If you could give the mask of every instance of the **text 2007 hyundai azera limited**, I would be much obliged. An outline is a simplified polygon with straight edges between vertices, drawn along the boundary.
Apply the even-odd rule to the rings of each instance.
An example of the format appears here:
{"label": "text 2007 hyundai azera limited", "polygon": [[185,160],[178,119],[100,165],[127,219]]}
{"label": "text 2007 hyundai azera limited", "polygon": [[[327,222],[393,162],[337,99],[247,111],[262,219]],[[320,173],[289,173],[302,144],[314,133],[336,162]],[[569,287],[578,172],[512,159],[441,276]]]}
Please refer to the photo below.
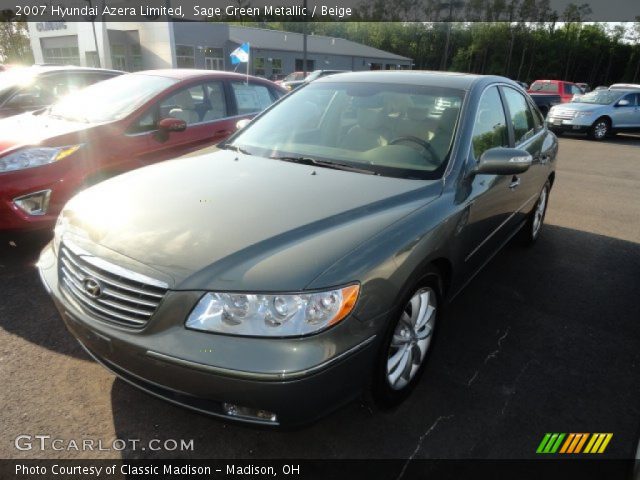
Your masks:
{"label": "text 2007 hyundai azera limited", "polygon": [[273,425],[294,425],[311,421],[366,391],[385,407],[404,400],[421,376],[443,305],[518,231],[526,243],[538,238],[554,176],[558,141],[524,91],[515,82],[499,77],[420,72],[346,73],[312,82],[276,103],[213,153],[173,160],[127,173],[87,189],[70,200],[60,215],[53,240],[38,260],[41,276],[69,330],[98,362],[132,384],[152,394],[193,409],[243,421]]}

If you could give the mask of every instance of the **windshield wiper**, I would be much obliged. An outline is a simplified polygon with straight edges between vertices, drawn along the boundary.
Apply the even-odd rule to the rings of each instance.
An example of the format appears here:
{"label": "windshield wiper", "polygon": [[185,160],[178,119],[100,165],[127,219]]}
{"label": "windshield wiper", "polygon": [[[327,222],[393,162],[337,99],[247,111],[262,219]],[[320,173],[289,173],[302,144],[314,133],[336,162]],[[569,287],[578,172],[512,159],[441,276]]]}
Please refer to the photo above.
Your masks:
{"label": "windshield wiper", "polygon": [[218,149],[219,148],[227,150],[232,150],[238,153],[241,153],[247,155],[253,155],[245,149],[239,146],[230,144],[228,143],[225,143],[218,145]]}
{"label": "windshield wiper", "polygon": [[372,170],[361,168],[346,164],[337,162],[325,161],[303,156],[298,157],[290,156],[272,156],[268,158],[284,161],[325,168],[347,171],[372,175],[380,175],[379,173]]}

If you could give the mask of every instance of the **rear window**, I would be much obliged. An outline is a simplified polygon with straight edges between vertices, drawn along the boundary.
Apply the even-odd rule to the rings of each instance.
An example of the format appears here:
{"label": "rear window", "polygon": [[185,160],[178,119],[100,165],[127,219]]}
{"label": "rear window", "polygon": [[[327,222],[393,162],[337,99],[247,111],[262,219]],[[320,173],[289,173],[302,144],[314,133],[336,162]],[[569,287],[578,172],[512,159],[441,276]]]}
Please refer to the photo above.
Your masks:
{"label": "rear window", "polygon": [[558,84],[556,83],[539,81],[535,81],[530,87],[530,91],[539,92],[558,93]]}

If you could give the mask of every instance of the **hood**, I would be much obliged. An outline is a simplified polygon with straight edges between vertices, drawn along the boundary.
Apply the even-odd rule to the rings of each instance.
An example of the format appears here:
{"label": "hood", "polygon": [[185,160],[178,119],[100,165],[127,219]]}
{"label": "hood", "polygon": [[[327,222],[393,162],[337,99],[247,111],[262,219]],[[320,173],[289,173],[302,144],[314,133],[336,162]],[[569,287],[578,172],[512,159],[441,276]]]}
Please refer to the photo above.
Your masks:
{"label": "hood", "polygon": [[602,105],[590,103],[570,102],[571,103],[566,103],[561,106],[557,106],[554,110],[555,112],[560,111],[594,111],[599,109],[608,107],[608,105]]}
{"label": "hood", "polygon": [[87,129],[90,125],[86,123],[74,122],[55,118],[45,114],[37,115],[32,112],[0,119],[0,154],[13,149],[28,145],[36,145],[41,144],[52,138]]}
{"label": "hood", "polygon": [[78,232],[90,242],[139,262],[171,278],[175,289],[195,289],[291,291],[303,288],[317,276],[356,247],[412,211],[437,197],[441,190],[441,182],[399,179],[307,166],[253,156],[239,155],[229,151],[220,151],[212,154],[173,160],[136,170],[96,185],[73,198],[62,212],[68,220],[69,230]]}

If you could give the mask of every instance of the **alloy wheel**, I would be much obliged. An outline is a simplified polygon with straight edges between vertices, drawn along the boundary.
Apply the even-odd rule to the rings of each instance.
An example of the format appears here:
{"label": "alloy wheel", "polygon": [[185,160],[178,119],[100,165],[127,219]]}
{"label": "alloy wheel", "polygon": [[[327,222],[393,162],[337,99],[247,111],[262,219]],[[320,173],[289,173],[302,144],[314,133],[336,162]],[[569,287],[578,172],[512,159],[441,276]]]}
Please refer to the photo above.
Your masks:
{"label": "alloy wheel", "polygon": [[602,139],[607,135],[608,131],[608,125],[606,121],[602,120],[595,124],[593,131],[594,133],[594,137],[597,139]]}
{"label": "alloy wheel", "polygon": [[541,228],[544,218],[547,200],[547,187],[545,186],[542,191],[537,203],[533,218],[532,229],[532,233],[533,239],[537,237]]}
{"label": "alloy wheel", "polygon": [[386,371],[387,381],[392,390],[400,390],[407,386],[415,376],[423,362],[430,346],[437,313],[437,298],[434,290],[428,287],[416,291],[404,308],[394,331],[388,353]]}

